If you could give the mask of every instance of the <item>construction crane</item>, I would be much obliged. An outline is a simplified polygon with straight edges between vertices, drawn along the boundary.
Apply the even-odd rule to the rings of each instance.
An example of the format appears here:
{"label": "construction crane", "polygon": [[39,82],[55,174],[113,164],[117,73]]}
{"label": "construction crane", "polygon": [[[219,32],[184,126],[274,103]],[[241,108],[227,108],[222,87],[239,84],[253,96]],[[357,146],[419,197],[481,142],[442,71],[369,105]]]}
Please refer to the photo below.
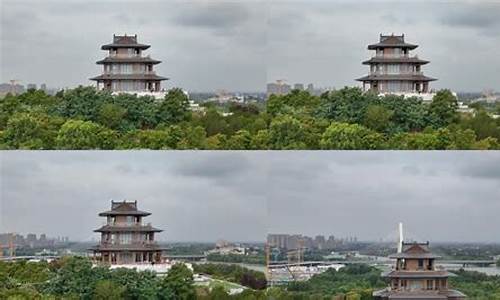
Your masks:
{"label": "construction crane", "polygon": [[10,81],[9,79],[10,85],[10,90],[9,92],[14,95],[16,94],[16,86],[19,82],[20,84],[20,80],[16,79],[11,79]]}
{"label": "construction crane", "polygon": [[11,233],[13,232],[7,234],[9,235],[7,245],[2,245],[0,242],[0,258],[2,258],[4,249],[8,249],[8,257],[12,259],[15,255],[16,245],[14,240],[15,238],[15,233]]}

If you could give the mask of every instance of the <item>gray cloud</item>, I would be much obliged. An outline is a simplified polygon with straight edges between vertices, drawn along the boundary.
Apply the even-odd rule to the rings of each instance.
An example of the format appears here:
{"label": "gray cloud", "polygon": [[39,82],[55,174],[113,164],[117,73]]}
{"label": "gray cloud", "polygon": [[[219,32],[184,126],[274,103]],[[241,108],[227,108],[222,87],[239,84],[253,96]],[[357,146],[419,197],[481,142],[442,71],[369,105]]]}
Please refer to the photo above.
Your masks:
{"label": "gray cloud", "polygon": [[423,69],[425,73],[440,80],[431,84],[433,88],[449,88],[455,91],[480,91],[487,88],[500,89],[500,79],[497,75],[500,64],[500,59],[494,50],[500,48],[499,25],[500,3],[484,1],[467,2],[463,1],[444,2],[416,1],[386,1],[290,1],[270,2],[269,20],[267,61],[268,81],[286,78],[290,83],[301,82],[306,83],[311,82],[324,87],[361,86],[355,80],[368,72],[368,68],[360,63],[374,54],[366,49],[367,45],[378,41],[379,34],[404,33],[408,42],[420,45],[413,53],[432,62]]}
{"label": "gray cloud", "polygon": [[263,52],[265,47],[265,9],[258,1],[242,3],[228,1],[209,4],[204,1],[86,1],[78,0],[66,1],[6,0],[1,2],[1,10],[0,81],[4,82],[10,79],[21,79],[23,84],[44,82],[53,87],[71,87],[92,84],[88,79],[103,71],[94,62],[106,56],[99,46],[110,42],[113,34],[138,34],[139,41],[153,46],[146,53],[164,62],[157,67],[158,74],[171,78],[166,87],[178,86],[191,91],[212,91],[218,89],[249,91],[263,90],[265,83],[265,69]]}
{"label": "gray cloud", "polygon": [[403,221],[411,236],[433,241],[500,241],[491,229],[500,226],[498,216],[500,191],[498,170],[500,155],[496,152],[345,152],[341,151],[323,152],[152,152],[148,151],[76,152],[21,152],[0,152],[0,231],[33,232],[54,235],[67,235],[77,239],[88,239],[94,236],[92,230],[102,224],[97,212],[109,209],[109,200],[138,200],[141,209],[154,212],[149,221],[166,231],[160,236],[163,240],[198,241],[213,241],[220,238],[232,240],[263,240],[268,232],[304,233],[309,235],[330,234],[341,236],[356,235],[364,241],[390,237],[397,223]]}

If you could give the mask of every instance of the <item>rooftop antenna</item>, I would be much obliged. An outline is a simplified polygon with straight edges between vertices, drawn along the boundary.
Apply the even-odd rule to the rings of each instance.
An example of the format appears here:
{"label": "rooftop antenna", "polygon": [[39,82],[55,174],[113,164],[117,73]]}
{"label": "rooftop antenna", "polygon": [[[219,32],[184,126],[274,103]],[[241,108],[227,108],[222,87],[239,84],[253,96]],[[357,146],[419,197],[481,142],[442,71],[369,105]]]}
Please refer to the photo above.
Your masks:
{"label": "rooftop antenna", "polygon": [[403,224],[401,221],[399,224],[399,237],[397,249],[397,253],[402,253],[402,248],[404,239],[403,238]]}

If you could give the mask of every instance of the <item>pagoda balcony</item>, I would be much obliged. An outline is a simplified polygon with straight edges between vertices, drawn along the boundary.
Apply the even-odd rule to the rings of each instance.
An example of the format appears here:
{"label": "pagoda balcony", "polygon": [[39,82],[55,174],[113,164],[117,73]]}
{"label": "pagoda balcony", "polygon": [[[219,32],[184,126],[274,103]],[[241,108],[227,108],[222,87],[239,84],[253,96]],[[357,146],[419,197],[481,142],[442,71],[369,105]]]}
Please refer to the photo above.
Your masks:
{"label": "pagoda balcony", "polygon": [[105,71],[101,74],[108,75],[140,75],[144,74],[149,75],[156,75],[156,71],[142,71],[138,72],[126,73],[111,71]]}
{"label": "pagoda balcony", "polygon": [[370,74],[368,75],[423,75],[423,72],[421,71],[414,71],[404,72],[394,73],[390,73],[379,71],[372,71],[368,73]]}
{"label": "pagoda balcony", "polygon": [[403,53],[399,54],[390,54],[378,53],[373,57],[380,58],[410,58],[410,55],[408,53],[404,54]]}
{"label": "pagoda balcony", "polygon": [[150,241],[132,240],[132,241],[128,243],[124,243],[108,241],[103,241],[101,240],[100,246],[145,246],[156,246],[159,244],[155,241]]}
{"label": "pagoda balcony", "polygon": [[142,57],[142,54],[132,54],[124,53],[119,54],[117,53],[112,53],[108,55],[108,57],[119,58],[131,58]]}
{"label": "pagoda balcony", "polygon": [[124,222],[103,222],[102,224],[103,226],[108,225],[108,226],[125,227],[138,227],[151,226],[151,223],[137,222],[130,223]]}

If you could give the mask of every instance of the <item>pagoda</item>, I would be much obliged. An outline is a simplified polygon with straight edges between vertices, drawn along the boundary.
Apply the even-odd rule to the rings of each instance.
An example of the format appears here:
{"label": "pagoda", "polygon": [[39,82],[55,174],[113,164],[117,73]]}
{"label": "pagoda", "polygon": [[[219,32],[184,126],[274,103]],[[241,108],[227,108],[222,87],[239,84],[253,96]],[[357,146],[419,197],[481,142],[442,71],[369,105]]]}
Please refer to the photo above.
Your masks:
{"label": "pagoda", "polygon": [[137,205],[137,201],[131,202],[124,201],[120,202],[111,201],[111,210],[99,213],[99,216],[106,217],[106,223],[100,228],[93,231],[101,234],[100,244],[89,249],[93,251],[95,260],[102,263],[112,265],[141,264],[154,264],[162,262],[162,251],[166,249],[160,247],[154,240],[154,235],[162,230],[152,227],[150,223],[144,223],[142,219],[151,213],[138,210]]}
{"label": "pagoda", "polygon": [[355,80],[363,82],[363,90],[369,90],[377,93],[414,94],[429,93],[429,82],[437,79],[424,76],[421,69],[422,65],[429,63],[429,61],[420,59],[416,56],[411,56],[410,51],[415,49],[419,46],[405,42],[404,35],[382,35],[381,33],[379,43],[368,45],[368,50],[375,50],[375,56],[362,63],[365,65],[370,65],[370,70],[369,74]]}
{"label": "pagoda", "polygon": [[142,52],[150,47],[150,45],[137,43],[137,35],[129,36],[125,35],[121,36],[113,35],[113,42],[102,46],[101,49],[108,51],[108,56],[103,59],[96,62],[98,64],[103,66],[103,74],[89,79],[97,82],[97,89],[102,89],[114,92],[157,92],[161,91],[161,81],[169,79],[157,75],[153,69],[154,65],[161,63],[161,61],[150,58],[149,55],[143,56]]}
{"label": "pagoda", "polygon": [[396,259],[396,266],[390,271],[382,275],[390,280],[390,286],[385,289],[373,292],[374,298],[379,300],[400,299],[445,299],[452,300],[465,299],[466,297],[463,293],[448,288],[448,277],[455,275],[435,266],[435,260],[440,257],[431,253],[429,249],[429,243],[408,243],[402,242],[401,252],[389,256],[389,258]]}

